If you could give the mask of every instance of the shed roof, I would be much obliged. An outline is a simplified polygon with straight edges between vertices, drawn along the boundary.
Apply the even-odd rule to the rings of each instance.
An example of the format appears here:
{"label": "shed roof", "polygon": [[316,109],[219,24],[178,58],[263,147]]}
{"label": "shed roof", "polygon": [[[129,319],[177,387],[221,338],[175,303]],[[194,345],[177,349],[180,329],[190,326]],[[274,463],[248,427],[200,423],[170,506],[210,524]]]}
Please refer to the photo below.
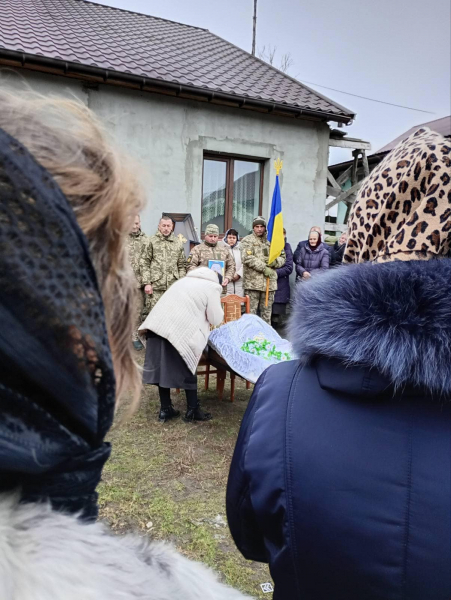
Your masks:
{"label": "shed roof", "polygon": [[[444,138],[451,138],[451,116],[447,116],[442,118],[414,126],[387,144],[377,151],[367,156],[370,165],[379,163],[386,154],[396,147],[399,142],[409,137],[413,133],[422,127],[426,127],[441,134]],[[329,166],[329,170],[335,175],[347,169],[351,165],[353,164],[353,160],[349,160]]]}
{"label": "shed roof", "polygon": [[238,100],[241,105],[279,110],[285,108],[290,111],[334,121],[349,122],[356,116],[347,109],[225,40],[204,29],[82,0],[1,0],[0,21],[0,59],[4,62],[20,57],[23,66],[33,68],[51,64],[65,68],[67,74],[103,72],[103,79],[118,79],[125,82],[139,80],[143,89],[150,85],[172,86],[178,96],[188,92],[209,94],[210,101],[224,97]]}
{"label": "shed roof", "polygon": [[401,141],[407,138],[416,131],[422,127],[426,127],[441,134],[444,137],[451,137],[451,116],[447,116],[442,118],[421,124],[413,127],[393,140],[377,151],[376,155],[377,154],[390,151]]}

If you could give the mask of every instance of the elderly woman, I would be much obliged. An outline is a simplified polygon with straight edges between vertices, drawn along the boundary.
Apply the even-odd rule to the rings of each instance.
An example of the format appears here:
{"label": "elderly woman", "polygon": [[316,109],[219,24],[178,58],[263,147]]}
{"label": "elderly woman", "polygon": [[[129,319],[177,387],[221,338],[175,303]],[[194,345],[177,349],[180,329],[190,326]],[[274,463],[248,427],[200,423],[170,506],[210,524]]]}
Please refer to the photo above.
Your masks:
{"label": "elderly woman", "polygon": [[6,600],[116,600],[172,600],[176,598],[239,600],[243,596],[219,583],[206,568],[187,560],[168,546],[144,540],[141,536],[116,537],[95,520],[98,510],[96,489],[111,448],[104,440],[113,420],[116,401],[126,389],[138,400],[140,384],[130,342],[133,325],[133,294],[135,285],[128,262],[127,237],[135,214],[141,209],[141,195],[126,163],[110,143],[91,112],[81,103],[60,99],[48,99],[35,94],[8,94],[3,85],[0,96],[0,598]]}
{"label": "elderly woman", "polygon": [[451,144],[435,132],[421,129],[397,146],[371,174],[361,189],[349,220],[350,236],[344,256],[346,266],[328,272],[297,288],[297,298],[292,315],[290,337],[301,360],[270,366],[259,379],[242,424],[230,472],[227,497],[228,520],[235,542],[246,558],[269,563],[275,586],[274,600],[449,600],[451,593],[451,261],[446,258],[451,242]]}
{"label": "elderly woman", "polygon": [[180,412],[171,405],[170,388],[185,389],[187,403],[187,410],[184,418],[185,422],[206,421],[211,419],[211,414],[203,412],[198,402],[196,372],[199,361],[208,341],[210,325],[217,326],[223,321],[223,312],[220,300],[222,288],[218,280],[218,274],[206,267],[200,267],[189,272],[186,277],[175,282],[162,296],[139,329],[146,339],[146,352],[143,376],[143,383],[157,385],[161,404],[159,420],[164,422],[179,416]]}
{"label": "elderly woman", "polygon": [[294,259],[296,271],[297,280],[304,280],[309,279],[314,272],[324,272],[329,268],[330,256],[330,252],[329,251],[322,242],[321,235],[318,231],[312,229],[310,231],[307,243],[298,250]]}
{"label": "elderly woman", "polygon": [[334,267],[341,266],[343,261],[344,252],[345,250],[348,237],[347,232],[343,232],[335,243],[331,250],[330,257],[330,267]]}

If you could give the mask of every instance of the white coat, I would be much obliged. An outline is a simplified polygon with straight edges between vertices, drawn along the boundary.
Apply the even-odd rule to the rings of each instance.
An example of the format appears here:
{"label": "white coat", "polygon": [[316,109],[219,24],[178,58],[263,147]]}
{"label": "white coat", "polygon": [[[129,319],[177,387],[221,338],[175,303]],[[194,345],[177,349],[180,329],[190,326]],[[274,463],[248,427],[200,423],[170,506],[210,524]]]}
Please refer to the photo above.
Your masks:
{"label": "white coat", "polygon": [[201,267],[191,271],[183,278],[174,283],[163,295],[138,329],[144,344],[146,331],[151,331],[168,340],[180,354],[190,370],[194,374],[202,354],[207,344],[211,325],[215,326],[220,325],[223,319],[223,312],[220,301],[222,288],[215,273],[206,267]]}
{"label": "white coat", "polygon": [[238,243],[231,249],[228,245],[235,261],[236,273],[241,278],[234,282],[232,280],[227,286],[227,294],[235,294],[239,296],[244,296],[243,285],[243,268],[242,261],[240,244]]}
{"label": "white coat", "polygon": [[202,565],[186,558],[165,543],[151,541],[146,535],[113,535],[101,522],[85,524],[74,516],[51,510],[50,505],[43,503],[29,503],[19,504],[16,495],[3,493],[0,497],[0,600],[241,600],[252,599],[219,582],[214,573]]}

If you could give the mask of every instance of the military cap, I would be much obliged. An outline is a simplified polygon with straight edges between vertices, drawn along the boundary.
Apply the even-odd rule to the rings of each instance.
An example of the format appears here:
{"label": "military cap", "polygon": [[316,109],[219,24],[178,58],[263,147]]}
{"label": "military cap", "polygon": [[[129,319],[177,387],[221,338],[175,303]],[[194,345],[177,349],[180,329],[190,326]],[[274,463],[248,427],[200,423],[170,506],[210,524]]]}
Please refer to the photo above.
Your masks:
{"label": "military cap", "polygon": [[205,235],[219,235],[219,229],[217,225],[213,224],[208,224],[206,227],[205,231]]}
{"label": "military cap", "polygon": [[253,221],[252,227],[254,227],[258,225],[263,225],[265,228],[266,226],[266,220],[261,216],[257,216]]}

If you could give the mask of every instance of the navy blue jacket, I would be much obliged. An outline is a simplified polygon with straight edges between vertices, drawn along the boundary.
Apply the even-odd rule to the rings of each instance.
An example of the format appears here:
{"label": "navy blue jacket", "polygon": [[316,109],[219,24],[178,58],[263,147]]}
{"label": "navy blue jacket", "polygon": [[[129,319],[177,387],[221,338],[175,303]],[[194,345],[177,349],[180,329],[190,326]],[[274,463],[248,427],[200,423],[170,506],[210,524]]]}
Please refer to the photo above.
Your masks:
{"label": "navy blue jacket", "polygon": [[[299,242],[297,246],[293,256],[294,262],[295,264],[298,260],[299,254],[302,248],[308,244],[308,240],[304,240]],[[329,252],[330,256],[332,252],[332,246],[329,245],[322,241],[322,246]]]}
{"label": "navy blue jacket", "polygon": [[310,248],[309,244],[302,246],[294,259],[296,267],[296,273],[298,278],[301,278],[304,272],[307,271],[311,273],[315,271],[325,271],[329,268],[330,258],[330,252],[328,248],[326,248],[325,244],[321,243],[320,246],[313,250]]}
{"label": "navy blue jacket", "polygon": [[245,558],[269,563],[275,585],[275,600],[449,600],[451,596],[451,301],[451,264],[450,260],[351,265],[331,271],[298,287],[289,332],[300,359],[268,368],[258,382],[244,418],[232,462],[227,493],[227,513],[233,538]]}
{"label": "navy blue jacket", "polygon": [[293,253],[290,245],[287,241],[284,248],[286,256],[286,260],[284,266],[276,270],[278,279],[277,289],[274,300],[275,303],[287,304],[290,300],[290,285],[289,278],[293,270]]}

